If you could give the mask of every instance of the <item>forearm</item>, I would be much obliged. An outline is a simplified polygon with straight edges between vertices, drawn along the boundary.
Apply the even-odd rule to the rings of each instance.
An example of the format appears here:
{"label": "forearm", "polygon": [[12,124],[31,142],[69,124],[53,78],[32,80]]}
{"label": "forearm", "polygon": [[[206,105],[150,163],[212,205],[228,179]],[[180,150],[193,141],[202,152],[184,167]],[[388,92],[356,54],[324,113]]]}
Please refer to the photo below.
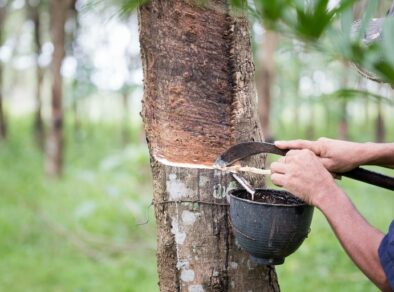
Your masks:
{"label": "forearm", "polygon": [[359,152],[360,161],[360,165],[377,165],[392,168],[394,168],[394,143],[366,143],[361,145]]}
{"label": "forearm", "polygon": [[378,256],[378,249],[384,235],[368,223],[355,208],[348,197],[338,188],[331,190],[331,194],[324,196],[322,200],[318,203],[318,208],[323,212],[344,249],[358,267],[362,270],[365,275],[381,289],[390,291],[389,286]]}

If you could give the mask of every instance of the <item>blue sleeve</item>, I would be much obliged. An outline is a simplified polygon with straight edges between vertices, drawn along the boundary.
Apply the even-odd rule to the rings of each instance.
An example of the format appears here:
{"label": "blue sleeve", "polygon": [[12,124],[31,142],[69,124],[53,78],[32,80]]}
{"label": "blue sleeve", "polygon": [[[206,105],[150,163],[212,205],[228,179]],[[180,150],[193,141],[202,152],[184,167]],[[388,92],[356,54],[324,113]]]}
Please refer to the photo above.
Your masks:
{"label": "blue sleeve", "polygon": [[378,252],[383,269],[386,275],[392,289],[394,290],[394,220],[393,220],[389,228],[389,232],[385,236],[382,241],[379,247]]}

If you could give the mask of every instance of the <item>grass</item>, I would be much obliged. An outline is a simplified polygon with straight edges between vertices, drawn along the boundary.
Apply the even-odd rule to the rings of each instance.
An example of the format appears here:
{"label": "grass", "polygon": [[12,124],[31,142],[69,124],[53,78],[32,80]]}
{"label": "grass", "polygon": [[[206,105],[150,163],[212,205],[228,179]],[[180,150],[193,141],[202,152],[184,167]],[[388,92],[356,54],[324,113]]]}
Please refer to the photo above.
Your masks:
{"label": "grass", "polygon": [[66,146],[67,151],[64,178],[60,180],[48,180],[42,174],[43,159],[39,150],[35,148],[32,140],[29,120],[13,120],[8,142],[0,146],[0,258],[0,291],[155,291],[157,280],[155,268],[155,230],[152,216],[149,224],[141,226],[136,224],[145,220],[146,211],[151,199],[151,193],[147,149],[135,141],[127,147],[121,145],[120,135],[113,126],[99,125],[90,125],[84,132],[83,137],[76,141],[71,133],[67,133]]}
{"label": "grass", "polygon": [[[137,130],[133,130],[131,144],[122,146],[120,129],[117,125],[99,124],[85,124],[81,133],[76,137],[70,129],[66,134],[65,176],[60,180],[49,180],[42,174],[43,157],[34,144],[31,133],[31,119],[19,119],[9,122],[12,126],[8,141],[0,146],[0,291],[158,291],[155,258],[155,230],[153,215],[150,209],[150,223],[140,226],[136,224],[144,221],[151,198],[150,174],[147,150],[139,140]],[[371,291],[376,290],[346,256],[322,215],[316,209],[310,235],[300,249],[286,260],[285,264],[277,267],[278,274],[282,291]],[[346,179],[340,183],[349,194],[356,205],[369,221],[382,230],[386,230],[394,214],[394,197],[391,192]],[[287,138],[292,134],[289,130],[288,135],[280,138]]]}

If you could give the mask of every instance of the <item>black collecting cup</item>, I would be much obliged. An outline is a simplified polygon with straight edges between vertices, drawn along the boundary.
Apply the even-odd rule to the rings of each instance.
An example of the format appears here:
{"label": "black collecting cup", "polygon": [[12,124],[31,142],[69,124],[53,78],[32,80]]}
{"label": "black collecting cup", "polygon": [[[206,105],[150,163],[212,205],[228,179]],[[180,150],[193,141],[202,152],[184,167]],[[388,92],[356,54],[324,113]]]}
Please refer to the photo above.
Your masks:
{"label": "black collecting cup", "polygon": [[238,245],[250,254],[253,261],[258,264],[265,265],[278,265],[284,263],[284,258],[297,250],[307,236],[310,230],[310,226],[313,214],[313,207],[302,202],[287,191],[268,189],[257,189],[255,196],[255,200],[251,202],[250,195],[243,189],[237,189],[229,192],[228,197],[230,205],[230,218],[233,231]]}

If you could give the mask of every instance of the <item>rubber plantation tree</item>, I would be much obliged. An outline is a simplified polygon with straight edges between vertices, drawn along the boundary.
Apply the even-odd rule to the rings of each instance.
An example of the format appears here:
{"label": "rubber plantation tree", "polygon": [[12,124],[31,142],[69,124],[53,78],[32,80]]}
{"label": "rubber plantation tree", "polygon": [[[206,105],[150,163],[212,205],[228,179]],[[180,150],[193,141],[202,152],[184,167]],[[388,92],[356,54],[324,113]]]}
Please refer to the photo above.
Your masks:
{"label": "rubber plantation tree", "polygon": [[[256,95],[249,26],[246,18],[229,7],[228,0],[204,1],[203,7],[194,1],[168,0],[153,0],[139,7],[140,40],[144,75],[143,115],[147,140],[150,152],[153,177],[155,214],[157,223],[157,259],[160,291],[279,291],[274,266],[256,266],[245,252],[237,247],[233,238],[225,196],[227,191],[235,185],[230,176],[209,168],[220,153],[234,143],[263,139],[257,115]],[[262,177],[248,177],[254,186],[264,186]],[[255,158],[248,163],[257,167],[264,167],[263,158]]]}
{"label": "rubber plantation tree", "polygon": [[46,155],[45,168],[47,175],[54,177],[60,176],[62,172],[63,160],[63,109],[62,104],[63,100],[62,83],[61,67],[65,54],[65,25],[70,7],[73,2],[72,0],[51,0],[50,5],[51,33],[51,37],[54,48],[51,67],[52,83],[52,117],[49,132],[47,136]]}
{"label": "rubber plantation tree", "polygon": [[272,96],[272,90],[275,74],[275,51],[277,46],[278,40],[278,36],[275,32],[267,30],[265,33],[263,42],[260,50],[259,63],[257,74],[259,80],[257,90],[258,88],[259,104],[259,114],[261,122],[263,132],[267,140],[273,140],[273,134],[270,125],[270,119]]}
{"label": "rubber plantation tree", "polygon": [[380,99],[376,104],[376,116],[374,125],[375,135],[375,141],[379,143],[381,143],[385,142],[386,131],[385,127],[385,123],[382,105],[382,103]]}
{"label": "rubber plantation tree", "polygon": [[40,148],[44,150],[45,140],[45,132],[43,119],[42,114],[42,91],[44,76],[44,68],[41,67],[39,63],[39,58],[41,54],[42,50],[42,38],[43,40],[42,32],[43,28],[42,23],[41,11],[43,6],[43,1],[27,1],[27,10],[28,18],[32,21],[34,32],[33,30],[34,37],[33,37],[35,56],[35,66],[36,84],[35,91],[36,107],[34,117],[34,133],[35,139]]}
{"label": "rubber plantation tree", "polygon": [[[4,108],[3,99],[4,99],[3,92],[3,71],[4,69],[2,61],[0,59],[0,142],[6,138],[7,130]],[[8,1],[1,1],[0,4],[0,48],[3,44],[5,31],[4,30],[4,26],[7,13],[7,9],[9,4]]]}
{"label": "rubber plantation tree", "polygon": [[129,123],[130,119],[129,102],[129,96],[133,89],[133,87],[127,84],[125,84],[120,90],[120,94],[122,101],[123,112],[122,125],[121,133],[122,141],[122,145],[126,145],[131,142],[129,141],[131,140],[130,133],[130,127]]}
{"label": "rubber plantation tree", "polygon": [[66,35],[66,54],[70,55],[74,57],[77,63],[76,74],[72,81],[70,90],[68,98],[72,99],[71,100],[71,106],[73,118],[73,131],[76,139],[80,139],[81,129],[81,123],[79,105],[79,100],[87,95],[83,84],[87,78],[89,79],[88,83],[88,87],[91,86],[90,77],[91,76],[90,71],[86,76],[84,68],[89,60],[88,56],[81,56],[84,55],[83,50],[79,47],[78,37],[80,29],[79,14],[77,8],[77,0],[72,0],[68,16],[69,28]]}
{"label": "rubber plantation tree", "polygon": [[[349,123],[348,104],[348,100],[344,97],[340,102],[340,120],[338,126],[338,135],[339,139],[344,140],[349,140]],[[347,87],[347,83],[349,82],[348,77],[349,69],[347,65],[345,64],[343,69],[342,82],[342,87]]]}

